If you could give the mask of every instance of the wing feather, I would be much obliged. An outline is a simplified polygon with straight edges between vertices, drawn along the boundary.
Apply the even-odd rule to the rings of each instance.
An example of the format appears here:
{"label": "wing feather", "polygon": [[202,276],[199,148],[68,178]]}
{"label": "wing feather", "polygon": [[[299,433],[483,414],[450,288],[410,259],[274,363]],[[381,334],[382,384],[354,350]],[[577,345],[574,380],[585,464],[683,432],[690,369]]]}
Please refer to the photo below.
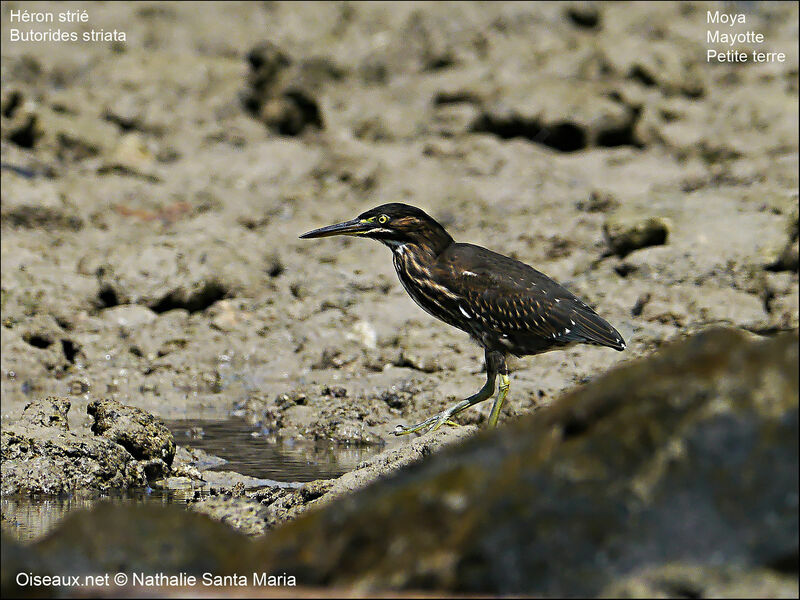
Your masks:
{"label": "wing feather", "polygon": [[562,286],[526,264],[471,244],[453,244],[440,258],[435,274],[437,281],[462,298],[466,305],[462,307],[487,328],[493,331],[506,343],[513,353],[531,353],[542,351],[546,340],[549,347],[574,343],[590,343],[622,350],[626,346],[619,333],[586,304]]}

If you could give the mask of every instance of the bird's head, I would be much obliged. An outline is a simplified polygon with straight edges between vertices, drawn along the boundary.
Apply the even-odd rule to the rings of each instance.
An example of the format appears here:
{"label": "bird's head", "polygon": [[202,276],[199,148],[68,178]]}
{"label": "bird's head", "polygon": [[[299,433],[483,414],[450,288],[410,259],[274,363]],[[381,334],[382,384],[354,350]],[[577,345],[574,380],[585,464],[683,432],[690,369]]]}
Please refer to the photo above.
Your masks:
{"label": "bird's head", "polygon": [[379,206],[363,213],[354,219],[307,232],[299,237],[304,239],[343,235],[366,237],[378,240],[390,247],[395,248],[408,244],[422,245],[429,248],[435,253],[439,253],[453,241],[441,225],[423,211],[415,207],[400,203],[391,203]]}

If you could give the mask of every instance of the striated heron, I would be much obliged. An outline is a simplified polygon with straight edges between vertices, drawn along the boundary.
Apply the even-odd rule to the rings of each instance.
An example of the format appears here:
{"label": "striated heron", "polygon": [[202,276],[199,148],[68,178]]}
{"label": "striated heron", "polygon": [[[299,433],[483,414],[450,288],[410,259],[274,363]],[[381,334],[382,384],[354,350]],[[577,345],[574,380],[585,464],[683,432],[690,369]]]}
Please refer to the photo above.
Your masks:
{"label": "striated heron", "polygon": [[392,250],[394,265],[402,285],[414,301],[429,314],[466,332],[484,348],[487,380],[478,392],[447,409],[412,427],[397,426],[396,436],[426,429],[436,430],[461,411],[489,398],[494,394],[496,378],[500,377],[499,389],[489,417],[489,427],[496,425],[510,385],[506,360],[508,353],[517,356],[533,355],[581,343],[605,346],[621,351],[627,347],[620,334],[586,304],[556,282],[526,264],[475,245],[455,242],[442,226],[420,209],[400,203],[390,203],[371,209],[352,220],[307,232],[300,238],[316,238],[337,235],[361,236],[378,240]]}

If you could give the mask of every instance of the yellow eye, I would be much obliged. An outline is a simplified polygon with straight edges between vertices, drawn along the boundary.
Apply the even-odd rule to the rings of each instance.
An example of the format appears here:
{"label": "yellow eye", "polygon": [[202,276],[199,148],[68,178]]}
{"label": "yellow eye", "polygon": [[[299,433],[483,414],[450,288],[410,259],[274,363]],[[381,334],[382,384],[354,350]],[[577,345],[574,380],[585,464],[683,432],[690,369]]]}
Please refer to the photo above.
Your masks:
{"label": "yellow eye", "polygon": [[383,224],[389,221],[389,217],[385,215],[380,215],[378,218],[379,223]]}

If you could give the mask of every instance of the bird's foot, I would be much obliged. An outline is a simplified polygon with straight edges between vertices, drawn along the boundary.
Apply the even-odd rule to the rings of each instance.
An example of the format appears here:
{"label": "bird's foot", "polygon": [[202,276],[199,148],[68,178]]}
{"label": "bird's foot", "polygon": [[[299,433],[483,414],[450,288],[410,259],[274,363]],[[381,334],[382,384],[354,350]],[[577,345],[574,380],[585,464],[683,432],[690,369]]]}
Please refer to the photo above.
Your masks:
{"label": "bird's foot", "polygon": [[411,434],[423,430],[427,433],[429,431],[436,431],[443,425],[459,426],[459,424],[451,420],[452,413],[450,409],[433,416],[418,424],[408,428],[401,425],[397,426],[394,431],[393,434],[397,436]]}

